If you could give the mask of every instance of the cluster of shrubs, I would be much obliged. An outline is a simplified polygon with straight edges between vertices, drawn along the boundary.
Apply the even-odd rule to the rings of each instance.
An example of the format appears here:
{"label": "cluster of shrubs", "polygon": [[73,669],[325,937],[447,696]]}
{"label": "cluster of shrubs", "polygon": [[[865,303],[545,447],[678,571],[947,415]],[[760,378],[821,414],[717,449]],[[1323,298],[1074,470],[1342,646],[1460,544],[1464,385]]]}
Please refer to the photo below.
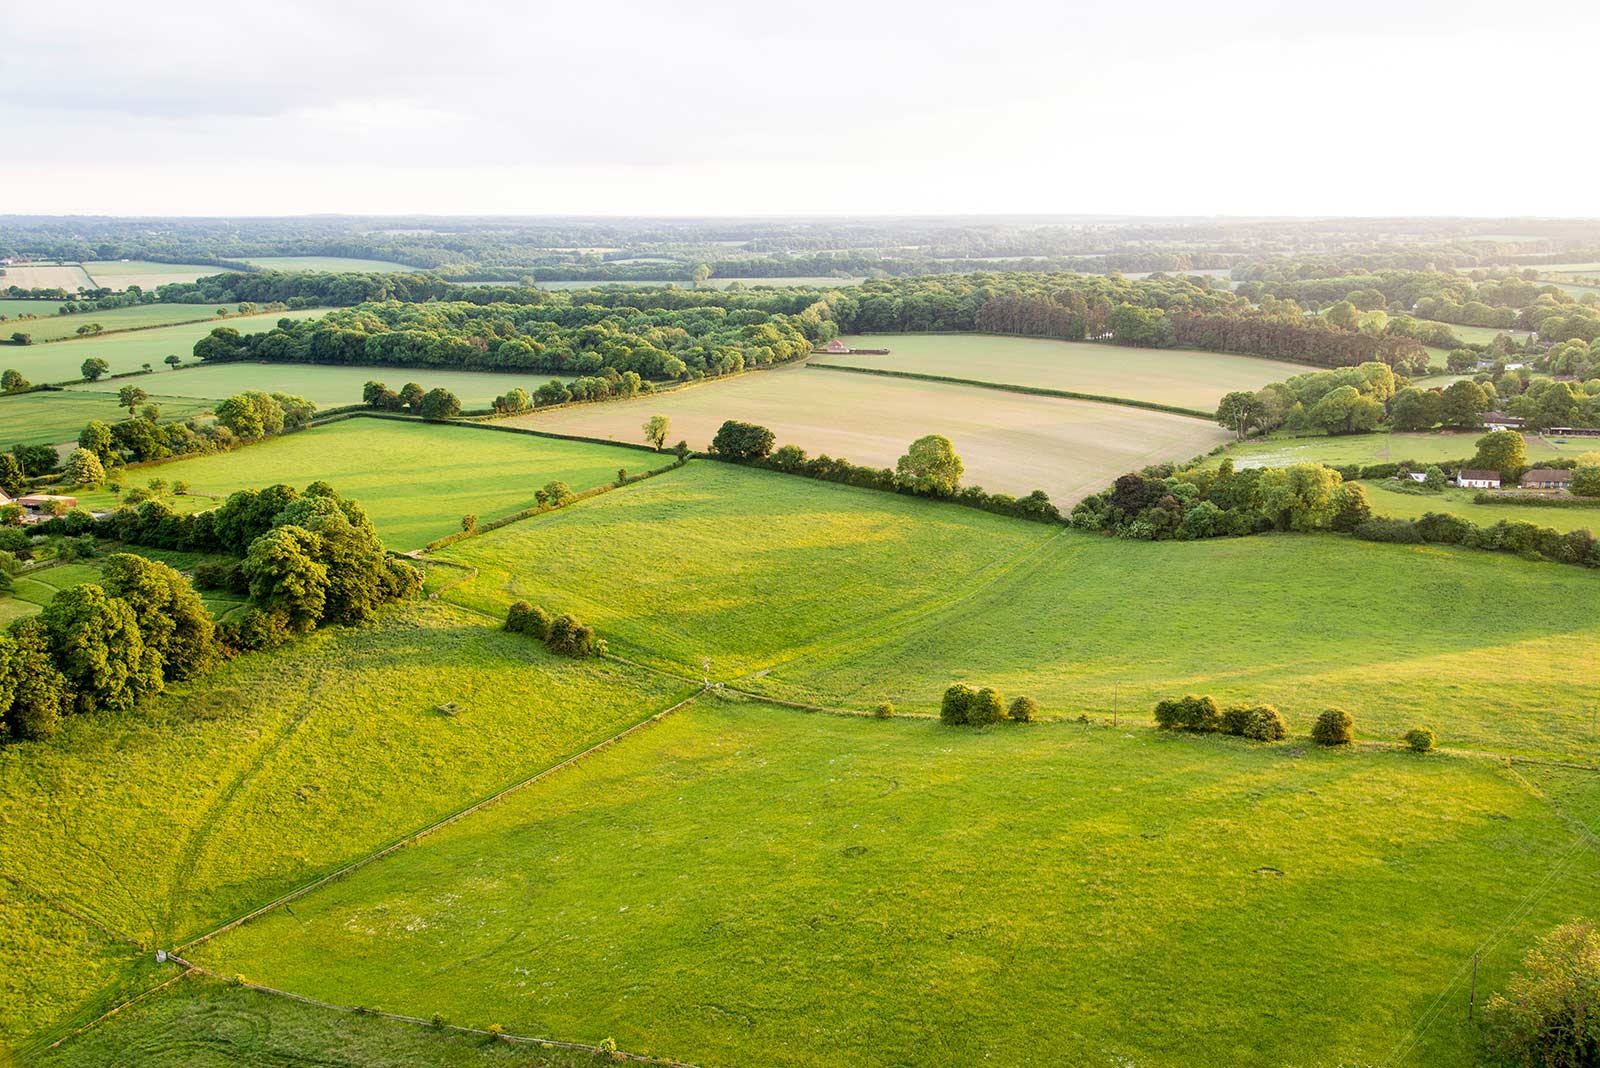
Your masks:
{"label": "cluster of shrubs", "polygon": [[730,421],[723,424],[712,443],[712,457],[730,462],[739,462],[796,475],[858,487],[912,495],[938,496],[964,506],[1002,515],[1042,522],[1060,522],[1060,512],[1043,491],[1037,490],[1021,498],[1002,493],[990,493],[978,486],[955,487],[950,492],[934,494],[923,491],[892,469],[868,467],[823,455],[812,458],[799,446],[785,445],[773,450],[774,436],[769,429],[753,424]]}
{"label": "cluster of shrubs", "polygon": [[1004,721],[1027,723],[1037,721],[1040,707],[1032,697],[1019,696],[1007,707],[1001,694],[992,687],[976,688],[967,684],[954,684],[946,690],[942,700],[940,717],[942,722],[951,725],[983,726]]}
{"label": "cluster of shrubs", "polygon": [[581,623],[569,614],[553,615],[544,608],[520,599],[510,606],[504,627],[507,631],[528,635],[543,642],[551,652],[576,658],[604,655],[607,643],[597,637],[592,627]]}
{"label": "cluster of shrubs", "polygon": [[1287,725],[1281,713],[1273,706],[1265,704],[1239,704],[1223,709],[1215,699],[1209,696],[1186,695],[1180,698],[1165,699],[1157,703],[1154,712],[1156,723],[1161,729],[1203,732],[1216,732],[1263,741],[1277,741],[1287,736]]}
{"label": "cluster of shrubs", "polygon": [[1345,481],[1337,470],[1318,464],[1236,470],[1230,459],[1213,469],[1192,467],[1177,471],[1170,465],[1158,465],[1119,477],[1110,489],[1082,500],[1073,510],[1069,521],[1073,528],[1137,540],[1188,540],[1279,531],[1351,531],[1372,516],[1363,486]]}
{"label": "cluster of shrubs", "polygon": [[388,389],[384,383],[376,380],[370,380],[363,385],[363,402],[367,407],[381,411],[404,412],[432,421],[444,421],[461,413],[461,403],[454,393],[444,388],[425,389],[415,382],[407,382],[398,393]]}
{"label": "cluster of shrubs", "polygon": [[1416,519],[1371,518],[1357,525],[1352,532],[1357,538],[1370,541],[1403,544],[1447,544],[1482,550],[1512,553],[1528,558],[1600,569],[1600,542],[1586,529],[1564,532],[1519,520],[1503,520],[1486,527],[1452,514],[1429,512]]}

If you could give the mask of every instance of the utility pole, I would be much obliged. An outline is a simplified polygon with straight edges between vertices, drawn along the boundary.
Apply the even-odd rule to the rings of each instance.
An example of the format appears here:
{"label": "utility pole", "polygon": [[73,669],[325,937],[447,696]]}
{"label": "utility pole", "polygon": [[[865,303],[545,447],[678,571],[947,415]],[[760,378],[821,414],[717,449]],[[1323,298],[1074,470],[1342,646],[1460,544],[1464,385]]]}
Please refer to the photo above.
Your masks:
{"label": "utility pole", "polygon": [[1469,997],[1468,1021],[1472,1021],[1475,1005],[1475,1001],[1479,958],[1479,954],[1475,951],[1473,961],[1473,967],[1471,985],[1471,991]]}

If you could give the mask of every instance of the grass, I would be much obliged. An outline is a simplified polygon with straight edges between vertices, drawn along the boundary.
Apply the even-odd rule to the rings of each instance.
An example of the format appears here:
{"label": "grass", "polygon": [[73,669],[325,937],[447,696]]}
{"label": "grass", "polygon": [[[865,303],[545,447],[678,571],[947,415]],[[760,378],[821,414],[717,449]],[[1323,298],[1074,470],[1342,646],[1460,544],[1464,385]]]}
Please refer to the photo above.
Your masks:
{"label": "grass", "polygon": [[[26,331],[31,328],[10,321],[19,319],[24,316],[37,317],[49,317],[57,315],[62,302],[50,300],[0,298],[0,316],[6,316],[0,325],[6,329],[0,330],[0,338],[8,339],[12,331],[19,328]],[[5,280],[0,275],[0,282]]]}
{"label": "grass", "polygon": [[[30,346],[0,345],[0,367],[18,369],[34,384],[76,381],[81,377],[80,364],[89,357],[101,357],[109,362],[111,375],[138,371],[145,362],[160,370],[156,374],[172,374],[164,366],[165,356],[175,354],[187,361],[191,359],[194,344],[219,325],[230,326],[244,333],[268,330],[281,318],[306,319],[324,314],[319,308],[296,311],[266,312],[250,316],[232,316],[224,322],[203,321]],[[146,377],[135,383],[153,393],[165,391],[159,379]],[[9,336],[10,331],[0,331],[0,336]]]}
{"label": "grass", "polygon": [[[615,480],[619,467],[638,473],[667,461],[635,450],[465,427],[362,418],[354,418],[268,440],[230,452],[189,458],[156,467],[128,470],[125,485],[143,485],[149,477],[188,481],[195,496],[225,496],[234,490],[286,483],[301,489],[315,480],[330,481],[343,496],[361,501],[388,547],[409,551],[460,529],[460,518],[469,512],[487,520],[535,505],[535,491],[554,479],[564,481],[576,492]],[[90,508],[114,505],[111,495],[84,494],[79,503]],[[193,498],[178,498],[197,507],[209,507]]]}
{"label": "grass", "polygon": [[[494,397],[518,386],[530,391],[553,377],[568,379],[572,377],[529,372],[523,374],[459,371],[443,369],[228,362],[190,366],[159,380],[161,390],[191,398],[223,399],[244,390],[259,389],[302,396],[322,409],[360,403],[364,384],[370,380],[382,381],[397,391],[405,382],[416,381],[426,388],[443,387],[455,393],[467,409],[490,407]],[[93,389],[89,383],[72,389]]]}
{"label": "grass", "polygon": [[1401,492],[1385,487],[1382,482],[1367,481],[1365,486],[1375,514],[1400,518],[1417,518],[1427,512],[1443,512],[1463,517],[1482,526],[1489,526],[1502,520],[1527,522],[1564,531],[1583,529],[1600,532],[1600,500],[1593,502],[1593,507],[1545,507],[1522,504],[1479,504],[1474,502],[1477,490],[1448,488],[1437,493],[1422,494]]}
{"label": "grass", "polygon": [[[0,397],[0,424],[6,448],[14,444],[59,444],[77,441],[79,433],[90,420],[98,420],[112,424],[127,418],[127,410],[120,406],[115,387],[120,383],[98,383],[98,389],[44,391]],[[210,411],[211,402],[192,398],[160,395],[150,397],[145,403],[159,404],[163,420],[178,421]]]}
{"label": "grass", "polygon": [[939,604],[997,574],[1049,540],[1052,529],[914,499],[698,460],[680,471],[459,543],[437,555],[481,570],[478,577],[451,590],[445,598],[498,617],[519,597],[575,614],[595,627],[623,654],[698,672],[702,655],[711,657],[717,678],[755,671]]}
{"label": "grass", "polygon": [[[243,656],[194,684],[176,685],[137,715],[70,716],[56,740],[0,747],[0,873],[18,876],[117,933],[154,946],[172,946],[614,734],[683,697],[684,684],[609,663],[558,658],[470,612],[434,603],[388,611],[373,627],[321,631],[278,652]],[[454,717],[436,711],[447,700],[461,706]]]}
{"label": "grass", "polygon": [[24,290],[59,288],[71,293],[77,290],[94,288],[93,281],[79,264],[43,263],[39,264],[14,264],[0,269],[0,288],[18,287]]}
{"label": "grass", "polygon": [[[62,590],[84,583],[99,582],[103,560],[97,559],[51,566],[26,572],[15,577],[11,594],[0,594],[0,627],[41,610]],[[218,620],[230,619],[248,606],[248,598],[223,591],[200,591],[202,601]],[[191,574],[200,557],[196,554],[152,549],[140,546],[127,550],[149,558],[162,561],[187,574]]]}
{"label": "grass", "polygon": [[335,272],[415,272],[424,270],[395,262],[361,258],[314,256],[279,256],[275,257],[243,257],[240,261],[265,269],[289,272],[306,271]]}
{"label": "grass", "polygon": [[[106,334],[123,331],[144,329],[164,325],[187,323],[216,318],[214,306],[183,304],[148,304],[102,311],[82,312],[69,315],[53,315],[48,318],[32,320],[14,327],[32,335],[34,344],[77,338],[78,328],[90,324],[99,324]],[[0,336],[9,337],[10,331],[0,331]]]}
{"label": "grass", "polygon": [[[1362,465],[1409,461],[1427,462],[1471,459],[1483,431],[1441,432],[1424,433],[1384,432],[1360,435],[1296,437],[1280,433],[1230,444],[1226,452],[1207,461],[1213,466],[1224,458],[1232,458],[1238,467],[1281,466],[1300,463],[1321,463],[1333,466]],[[1574,439],[1567,445],[1558,445],[1538,435],[1524,435],[1526,455],[1530,461],[1570,459],[1594,449],[1594,440]]]}
{"label": "grass", "polygon": [[1454,334],[1464,342],[1475,344],[1488,344],[1501,334],[1509,334],[1520,342],[1524,338],[1528,337],[1528,332],[1519,330],[1482,327],[1457,324],[1446,324]]}
{"label": "grass", "polygon": [[[588,1041],[612,1034],[621,1047],[708,1064],[830,1065],[1069,1064],[1379,1064],[1502,921],[1511,927],[1480,962],[1480,992],[1499,986],[1532,934],[1588,908],[1600,890],[1600,859],[1532,792],[1494,764],[1393,752],[1337,752],[1056,725],[965,732],[923,722],[803,716],[761,705],[706,700],[527,792],[197,949],[204,965],[332,1001]],[[1476,1033],[1452,1013],[1425,1032],[1417,1063],[1454,1066],[1479,1060]],[[1563,858],[1573,863],[1520,918],[1516,910]]]}
{"label": "grass", "polygon": [[193,264],[173,264],[141,260],[89,261],[83,264],[85,271],[90,275],[96,286],[120,291],[137,284],[142,290],[151,291],[164,284],[192,282],[201,277],[223,273],[226,269],[214,266]]}
{"label": "grass", "polygon": [[796,444],[814,455],[823,453],[876,467],[893,467],[911,441],[927,433],[949,436],[965,464],[964,482],[1019,496],[1041,488],[1062,507],[1105,487],[1117,476],[1158,461],[1187,460],[1228,439],[1221,427],[1192,418],[1111,405],[1004,392],[976,387],[845,374],[794,366],[735,377],[657,396],[537,413],[512,422],[555,432],[638,442],[641,424],[654,413],[668,416],[673,424],[668,441],[684,438],[694,448],[705,448],[725,419],[745,420],[772,428],[779,444]]}
{"label": "grass", "polygon": [[1305,366],[1258,358],[1191,351],[1143,349],[1079,342],[969,334],[957,335],[909,335],[843,337],[853,347],[890,349],[889,356],[814,356],[813,363],[869,367],[1121,397],[1213,411],[1223,394],[1235,390],[1253,390],[1307,371]]}
{"label": "grass", "polygon": [[137,1063],[142,1068],[328,1068],[331,1064],[391,1067],[428,1065],[432,1068],[595,1068],[598,1062],[591,1055],[502,1042],[486,1043],[482,1036],[440,1031],[366,1016],[337,1013],[195,975],[131,1007],[99,1027],[33,1058],[35,1068],[90,1068]]}

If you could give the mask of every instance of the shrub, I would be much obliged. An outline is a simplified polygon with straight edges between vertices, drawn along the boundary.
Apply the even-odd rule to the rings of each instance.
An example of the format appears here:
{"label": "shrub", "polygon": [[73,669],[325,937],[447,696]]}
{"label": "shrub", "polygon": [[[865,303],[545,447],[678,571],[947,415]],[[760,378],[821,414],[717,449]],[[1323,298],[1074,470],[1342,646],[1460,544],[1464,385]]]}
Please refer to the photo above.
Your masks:
{"label": "shrub", "polygon": [[990,687],[984,687],[978,690],[967,709],[967,724],[981,726],[996,723],[1004,719],[1006,714],[1003,698],[998,691]]}
{"label": "shrub", "polygon": [[1155,710],[1157,725],[1166,730],[1185,730],[1205,732],[1218,731],[1222,726],[1222,712],[1216,700],[1209,696],[1188,695],[1178,699],[1167,699],[1158,703]]}
{"label": "shrub", "polygon": [[1243,736],[1247,728],[1253,719],[1255,712],[1255,705],[1232,705],[1223,710],[1220,727],[1221,733],[1232,736]]}
{"label": "shrub", "polygon": [[475,530],[478,522],[478,515],[469,513],[462,516],[460,523],[462,531],[469,533]]}
{"label": "shrub", "polygon": [[434,1028],[442,1028],[446,1026],[448,1022],[447,1018],[441,1013],[436,1012],[432,1014],[430,1022]]}
{"label": "shrub", "polygon": [[747,462],[768,456],[774,444],[774,436],[771,430],[758,425],[729,419],[722,424],[712,442],[711,449],[721,458],[736,462]]}
{"label": "shrub", "polygon": [[206,557],[198,562],[194,569],[194,583],[197,588],[224,590],[240,594],[248,593],[248,579],[244,576],[241,562],[234,557]]}
{"label": "shrub", "polygon": [[562,614],[549,621],[546,645],[553,652],[578,658],[588,657],[605,651],[604,643],[598,640],[593,629],[581,623],[570,614]]}
{"label": "shrub", "polygon": [[1030,723],[1038,721],[1039,705],[1033,698],[1026,696],[1019,696],[1013,700],[1008,710],[1010,719],[1019,723]]}
{"label": "shrub", "polygon": [[890,702],[885,700],[880,702],[874,707],[873,714],[875,718],[885,719],[893,717],[895,713],[894,705]]}
{"label": "shrub", "polygon": [[542,503],[547,503],[551,507],[559,507],[571,502],[574,495],[567,483],[558,480],[549,482],[542,490],[543,498]]}
{"label": "shrub", "polygon": [[1348,744],[1353,740],[1353,719],[1349,713],[1339,708],[1329,708],[1320,714],[1312,730],[1312,738],[1316,743],[1326,746],[1331,746]]}
{"label": "shrub", "polygon": [[1431,729],[1424,727],[1417,727],[1407,732],[1403,738],[1408,747],[1415,752],[1424,753],[1433,749],[1436,741],[1436,735]]}
{"label": "shrub", "polygon": [[1588,920],[1578,920],[1559,927],[1539,939],[1523,960],[1523,973],[1512,976],[1505,992],[1490,996],[1484,1010],[1485,1037],[1490,1047],[1513,1065],[1576,1068],[1600,1064],[1600,949],[1600,930]]}
{"label": "shrub", "polygon": [[1221,714],[1221,732],[1258,741],[1277,741],[1287,736],[1287,724],[1279,710],[1268,704],[1243,704],[1231,706]]}
{"label": "shrub", "polygon": [[941,706],[941,721],[947,724],[960,725],[967,723],[968,709],[977,696],[977,690],[964,682],[950,686],[945,692]]}
{"label": "shrub", "polygon": [[504,1034],[504,1029],[502,1025],[498,1024],[491,1024],[487,1029],[487,1033],[491,1040],[499,1040]]}
{"label": "shrub", "polygon": [[528,634],[540,640],[549,638],[551,623],[550,615],[543,607],[533,605],[523,599],[510,605],[504,629],[512,632]]}

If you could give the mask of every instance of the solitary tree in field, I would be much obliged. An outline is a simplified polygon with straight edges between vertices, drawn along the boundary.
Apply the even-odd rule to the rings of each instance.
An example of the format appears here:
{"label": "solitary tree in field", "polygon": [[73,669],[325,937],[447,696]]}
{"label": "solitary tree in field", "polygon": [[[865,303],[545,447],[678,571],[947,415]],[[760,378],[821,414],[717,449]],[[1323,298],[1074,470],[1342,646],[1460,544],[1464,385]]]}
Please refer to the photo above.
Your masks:
{"label": "solitary tree in field", "polygon": [[0,375],[0,390],[7,393],[22,392],[30,389],[30,383],[17,369],[8,369]]}
{"label": "solitary tree in field", "polygon": [[18,331],[11,334],[11,343],[19,345],[28,345],[32,343],[32,339],[31,334],[24,332]]}
{"label": "solitary tree in field", "polygon": [[659,451],[663,448],[665,439],[670,432],[671,427],[669,418],[662,415],[653,415],[643,425],[645,441]]}
{"label": "solitary tree in field", "polygon": [[80,367],[81,376],[88,381],[96,381],[109,371],[110,364],[103,358],[91,358],[84,360]]}
{"label": "solitary tree in field", "polygon": [[120,388],[118,393],[120,406],[128,408],[130,420],[136,417],[136,409],[148,399],[147,391],[137,386],[129,385]]}
{"label": "solitary tree in field", "polygon": [[951,496],[959,485],[965,467],[949,439],[941,435],[927,435],[912,443],[907,453],[898,460],[896,474],[899,481],[917,492],[938,496]]}
{"label": "solitary tree in field", "polygon": [[177,369],[181,363],[181,358],[175,354],[170,354],[164,358],[164,362],[172,368]]}

